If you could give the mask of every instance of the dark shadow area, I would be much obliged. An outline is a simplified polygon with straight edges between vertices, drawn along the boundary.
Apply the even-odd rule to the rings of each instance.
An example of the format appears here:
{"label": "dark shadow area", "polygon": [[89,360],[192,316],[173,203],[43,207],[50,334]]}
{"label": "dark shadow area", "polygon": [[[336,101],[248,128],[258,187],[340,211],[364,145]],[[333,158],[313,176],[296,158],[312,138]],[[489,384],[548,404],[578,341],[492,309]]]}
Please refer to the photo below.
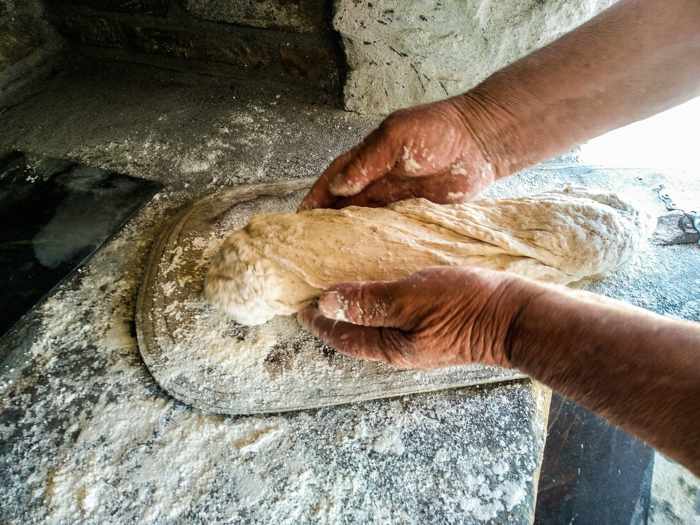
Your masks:
{"label": "dark shadow area", "polygon": [[539,484],[535,518],[535,524],[646,524],[648,515],[654,452],[650,447],[619,429],[608,424],[605,420],[557,394],[553,394],[550,411],[548,432]]}

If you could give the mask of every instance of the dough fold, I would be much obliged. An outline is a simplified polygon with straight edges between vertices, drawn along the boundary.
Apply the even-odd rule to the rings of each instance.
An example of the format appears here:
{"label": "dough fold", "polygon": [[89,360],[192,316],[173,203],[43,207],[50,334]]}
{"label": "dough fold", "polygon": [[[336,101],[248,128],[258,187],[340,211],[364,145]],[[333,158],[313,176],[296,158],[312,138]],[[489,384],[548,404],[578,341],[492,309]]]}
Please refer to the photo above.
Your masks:
{"label": "dough fold", "polygon": [[613,194],[568,190],[512,199],[481,199],[457,205],[438,205],[423,199],[412,199],[395,203],[386,208],[351,207],[340,210],[319,209],[295,213],[264,214],[253,217],[246,227],[229,235],[212,261],[205,283],[205,296],[211,302],[225,309],[237,322],[248,325],[261,324],[275,316],[295,313],[333,284],[358,280],[391,280],[401,278],[427,267],[469,265],[507,271],[546,282],[566,284],[612,271],[629,259],[651,232],[652,222],[649,217]]}

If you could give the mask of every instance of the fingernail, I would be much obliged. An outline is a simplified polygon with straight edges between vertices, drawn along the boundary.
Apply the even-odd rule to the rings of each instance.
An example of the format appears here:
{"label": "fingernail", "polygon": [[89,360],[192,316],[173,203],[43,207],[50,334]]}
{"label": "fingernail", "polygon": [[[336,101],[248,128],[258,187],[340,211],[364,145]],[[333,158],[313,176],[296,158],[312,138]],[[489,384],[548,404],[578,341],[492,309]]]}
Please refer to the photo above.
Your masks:
{"label": "fingernail", "polygon": [[340,294],[338,291],[331,291],[323,294],[319,299],[319,310],[324,317],[341,321],[349,321],[346,313],[347,303]]}

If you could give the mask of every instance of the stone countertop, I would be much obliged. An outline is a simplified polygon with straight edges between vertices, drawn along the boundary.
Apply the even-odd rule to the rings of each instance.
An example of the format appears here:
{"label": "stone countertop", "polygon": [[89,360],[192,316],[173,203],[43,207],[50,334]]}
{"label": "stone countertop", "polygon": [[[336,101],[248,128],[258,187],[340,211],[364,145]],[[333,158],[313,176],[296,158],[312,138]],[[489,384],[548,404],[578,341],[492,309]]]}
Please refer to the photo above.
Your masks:
{"label": "stone countertop", "polygon": [[148,240],[144,234],[156,216],[148,208],[69,282],[62,286],[6,343],[11,352],[3,370],[0,427],[2,434],[2,491],[4,496],[3,519],[9,522],[178,523],[229,521],[302,523],[309,522],[424,521],[436,517],[446,521],[501,519],[526,522],[534,504],[533,475],[539,464],[544,437],[546,394],[525,383],[477,389],[467,389],[290,414],[246,417],[205,416],[169,398],[155,384],[140,360],[133,333],[133,298]]}
{"label": "stone countertop", "polygon": [[[376,122],[324,107],[289,92],[251,93],[221,85],[148,76],[119,68],[106,71],[77,71],[38,85],[27,100],[1,110],[0,149],[15,148],[44,155],[75,158],[86,163],[160,181],[167,185],[113,240],[0,343],[0,494],[3,498],[0,520],[13,523],[236,522],[530,522],[534,509],[537,473],[545,438],[548,391],[528,381],[420,395],[288,414],[244,417],[205,416],[170,399],[157,387],[141,362],[134,335],[134,301],[146,253],[163,220],[190,199],[228,185],[315,175],[337,154],[355,142]],[[697,319],[700,305],[688,282],[700,284],[698,253],[693,246],[653,250],[654,266],[633,267],[599,288],[668,314]],[[658,212],[651,186],[674,181],[656,172],[609,171],[569,164],[548,163],[494,187],[492,194],[524,193],[561,186],[562,181],[593,184],[639,196]],[[671,280],[680,282],[667,294],[662,285]]]}

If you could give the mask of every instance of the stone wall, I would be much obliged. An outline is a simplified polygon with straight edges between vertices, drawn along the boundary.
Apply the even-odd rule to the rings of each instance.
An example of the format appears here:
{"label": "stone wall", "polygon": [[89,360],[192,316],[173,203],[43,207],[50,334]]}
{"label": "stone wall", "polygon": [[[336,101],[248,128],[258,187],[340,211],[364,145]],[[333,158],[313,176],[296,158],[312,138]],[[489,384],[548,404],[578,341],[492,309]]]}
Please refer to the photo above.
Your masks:
{"label": "stone wall", "polygon": [[60,49],[60,42],[57,36],[45,19],[43,7],[39,0],[0,0],[0,97],[18,88],[26,82],[45,72],[50,59]]}
{"label": "stone wall", "polygon": [[[50,21],[72,46],[76,55],[86,55],[102,60],[119,60],[251,81],[297,86],[331,96],[337,103],[342,87],[346,109],[367,114],[386,114],[395,109],[438,99],[465,91],[496,70],[565,33],[615,1],[611,0],[166,0],[45,0]],[[17,80],[19,68],[10,65],[28,61],[52,39],[39,0],[0,0],[0,73],[0,91],[3,77]]]}
{"label": "stone wall", "polygon": [[238,77],[245,80],[282,82],[339,94],[342,56],[337,36],[331,28],[331,9],[326,0],[47,0],[53,21],[62,35],[83,53],[103,58],[164,65],[170,68],[192,70],[209,74]]}
{"label": "stone wall", "polygon": [[341,34],[349,70],[344,88],[344,100],[347,109],[363,113],[388,113],[398,108],[435,100],[467,90],[497,70],[569,31],[614,2],[609,0],[417,0],[408,2],[403,0],[336,0],[334,26]]}

